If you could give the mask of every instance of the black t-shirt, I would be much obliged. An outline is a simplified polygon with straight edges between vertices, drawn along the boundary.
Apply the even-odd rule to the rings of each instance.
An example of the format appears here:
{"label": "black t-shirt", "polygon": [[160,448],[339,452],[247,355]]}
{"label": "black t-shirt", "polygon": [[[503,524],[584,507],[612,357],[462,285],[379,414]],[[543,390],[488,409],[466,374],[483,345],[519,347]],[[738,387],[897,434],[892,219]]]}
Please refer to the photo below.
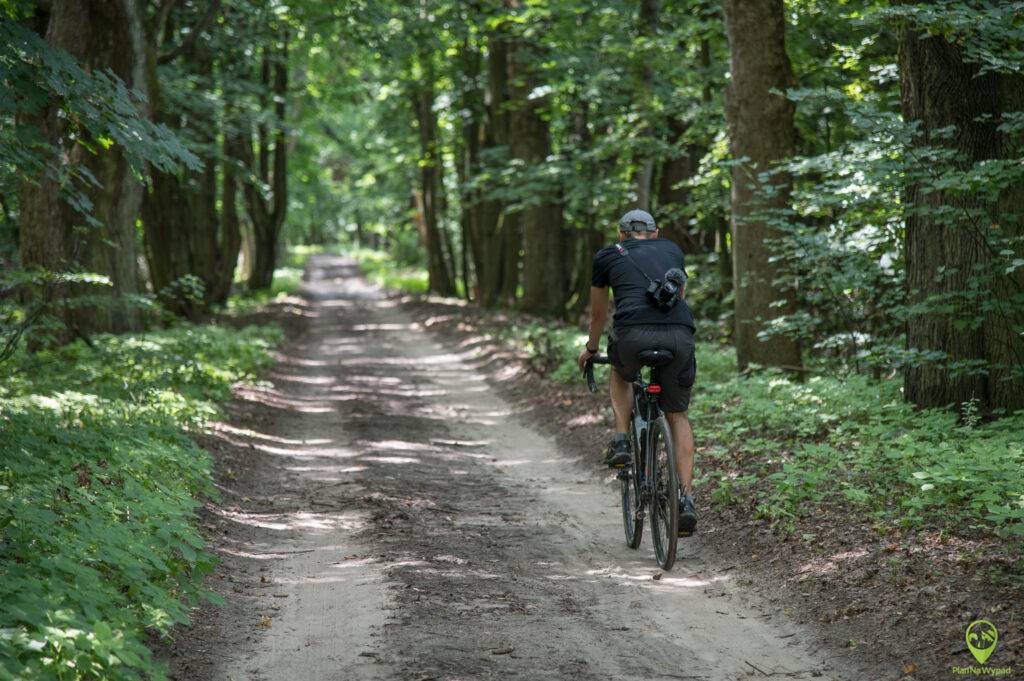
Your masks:
{"label": "black t-shirt", "polygon": [[592,286],[601,288],[612,286],[615,304],[614,326],[618,328],[627,326],[653,324],[685,325],[695,332],[695,326],[692,314],[684,299],[665,312],[655,307],[645,294],[649,284],[638,267],[652,279],[662,280],[666,271],[672,268],[685,269],[684,254],[674,242],[666,239],[653,239],[628,239],[621,244],[628,251],[628,256],[621,255],[614,244],[602,249],[595,254],[592,267]]}

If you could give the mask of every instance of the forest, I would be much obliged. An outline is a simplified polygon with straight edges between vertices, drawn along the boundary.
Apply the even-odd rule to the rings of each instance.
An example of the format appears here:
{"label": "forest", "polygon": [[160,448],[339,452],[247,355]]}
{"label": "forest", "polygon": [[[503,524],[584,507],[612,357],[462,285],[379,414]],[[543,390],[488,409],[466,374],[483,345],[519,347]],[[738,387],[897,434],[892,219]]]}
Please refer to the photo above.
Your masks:
{"label": "forest", "polygon": [[[217,465],[201,441],[241,383],[260,380],[289,334],[265,319],[268,306],[296,293],[307,254],[339,254],[395,296],[447,305],[520,351],[545,381],[577,381],[572,362],[583,342],[594,252],[617,239],[616,222],[626,209],[646,209],[687,256],[688,302],[697,321],[703,402],[693,413],[708,502],[739,506],[780,533],[799,534],[814,522],[811,507],[869,514],[873,523],[977,539],[991,561],[974,565],[1016,595],[1024,581],[1024,178],[1024,3],[987,0],[337,0],[3,0],[0,4],[0,616],[0,678],[163,678],[149,640],[186,624],[198,603],[224,601],[207,582],[218,564],[195,518],[202,504],[217,495]],[[717,452],[742,452],[744,463],[712,463]],[[743,507],[747,490],[772,501]]]}

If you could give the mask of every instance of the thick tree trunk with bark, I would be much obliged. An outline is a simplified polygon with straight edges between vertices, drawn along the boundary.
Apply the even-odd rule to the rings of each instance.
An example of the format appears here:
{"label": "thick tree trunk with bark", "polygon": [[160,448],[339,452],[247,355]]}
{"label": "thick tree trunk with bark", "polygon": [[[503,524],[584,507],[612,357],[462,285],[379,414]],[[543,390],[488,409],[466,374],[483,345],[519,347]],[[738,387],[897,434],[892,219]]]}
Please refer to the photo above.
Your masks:
{"label": "thick tree trunk with bark", "polygon": [[[252,260],[248,285],[249,290],[267,289],[271,286],[277,261],[279,236],[287,213],[288,191],[287,166],[288,141],[285,123],[288,82],[288,58],[287,35],[282,38],[281,49],[275,59],[271,59],[269,46],[265,50],[261,78],[267,93],[273,96],[275,117],[273,134],[265,123],[257,126],[258,149],[254,149],[252,135],[245,135],[240,147],[244,162],[270,190],[268,198],[250,181],[244,184],[245,203],[252,227]],[[272,150],[270,143],[271,136],[274,140]]]}
{"label": "thick tree trunk with bark", "polygon": [[[547,193],[533,198],[535,202],[518,212],[523,241],[523,295],[521,306],[525,311],[541,315],[562,316],[568,288],[569,268],[566,261],[562,206],[557,197]],[[532,68],[522,48],[514,50],[511,59],[511,87],[510,150],[513,157],[523,161],[528,169],[533,170],[544,163],[551,153],[551,138],[548,124],[543,115],[547,103],[545,97],[535,95],[535,80],[532,76]]]}
{"label": "thick tree trunk with bark", "polygon": [[[667,124],[669,135],[669,143],[679,151],[663,161],[657,179],[656,201],[654,207],[657,212],[662,236],[671,239],[681,246],[686,253],[696,253],[702,250],[700,242],[695,237],[683,215],[690,200],[691,190],[684,183],[698,172],[700,161],[707,151],[706,144],[683,144],[688,130],[688,123],[676,117],[669,117]],[[701,39],[699,65],[702,72],[706,74],[710,71],[711,63],[710,39],[706,36]],[[711,81],[705,80],[702,96],[705,105],[709,105],[713,97]],[[705,223],[702,227],[706,231],[709,225]],[[684,50],[686,46],[682,43],[679,50]]]}
{"label": "thick tree trunk with bark", "polygon": [[441,221],[443,217],[443,163],[437,131],[437,120],[435,110],[434,75],[431,63],[432,55],[424,53],[419,56],[424,74],[420,81],[414,84],[412,98],[420,144],[419,185],[416,192],[416,204],[421,241],[427,253],[428,285],[431,292],[446,296],[455,294],[455,285],[446,256],[446,247],[441,229]]}
{"label": "thick tree trunk with bark", "polygon": [[[652,143],[656,135],[651,126],[653,122],[648,119],[646,131],[642,138],[648,140],[639,154],[634,160],[636,167],[633,174],[633,183],[636,200],[630,207],[651,211],[655,177],[655,162]],[[639,0],[637,23],[640,40],[652,40],[658,34],[660,18],[660,0]],[[655,74],[649,62],[645,59],[637,62],[637,91],[641,110],[650,113],[649,103],[653,97]]]}
{"label": "thick tree trunk with bark", "polygon": [[740,370],[752,363],[774,366],[800,366],[800,349],[794,341],[776,336],[766,342],[757,338],[765,322],[780,315],[786,308],[772,307],[773,302],[786,298],[788,293],[777,284],[778,267],[770,261],[772,251],[767,241],[778,235],[765,222],[749,218],[753,211],[765,208],[785,208],[789,201],[789,178],[777,173],[768,181],[777,188],[770,200],[760,199],[755,192],[762,181],[758,175],[771,171],[772,164],[793,152],[795,140],[794,104],[783,96],[771,93],[773,89],[784,90],[792,84],[793,77],[784,42],[783,0],[724,0],[724,7],[731,58],[730,65],[731,79],[726,96],[732,155],[736,159],[745,159],[744,164],[732,168],[731,222],[733,241],[735,303],[735,342]]}
{"label": "thick tree trunk with bark", "polygon": [[[936,297],[942,299],[942,307],[952,304],[952,312],[932,308],[907,320],[907,348],[946,354],[948,362],[988,364],[987,374],[956,373],[936,362],[909,367],[905,375],[905,398],[920,407],[937,407],[977,400],[983,413],[998,408],[1013,410],[1024,408],[1024,380],[1019,373],[1024,364],[1024,341],[1019,334],[1022,321],[1020,312],[1009,305],[994,304],[978,325],[978,299],[967,295],[974,282],[983,282],[992,303],[1006,300],[1024,289],[1024,271],[1012,276],[993,274],[995,254],[988,235],[993,228],[1020,235],[1024,186],[1009,187],[997,205],[983,203],[984,199],[969,194],[930,192],[918,184],[907,186],[906,254],[909,301],[916,306]],[[1011,150],[1010,140],[999,128],[1002,114],[1022,109],[1024,94],[1021,78],[991,73],[980,75],[978,66],[964,63],[961,48],[942,37],[926,37],[904,26],[900,38],[900,68],[904,118],[922,125],[917,144],[950,146],[961,153],[965,167],[986,159],[1007,158]],[[937,130],[956,126],[952,140],[935,134]],[[1006,212],[1016,217],[1005,220]]]}
{"label": "thick tree trunk with bark", "polygon": [[[665,159],[658,175],[658,188],[655,208],[658,214],[658,223],[662,237],[673,240],[687,253],[695,253],[700,250],[698,242],[691,234],[687,222],[681,215],[689,202],[691,190],[683,184],[696,173],[699,160],[704,151],[690,145],[675,156]],[[670,119],[668,125],[672,144],[679,145],[686,131],[685,123],[676,119]]]}
{"label": "thick tree trunk with bark", "polygon": [[[485,266],[481,288],[481,301],[486,307],[501,304],[513,304],[519,284],[519,254],[521,247],[519,216],[505,211],[505,206],[497,201],[488,201],[481,205],[481,236],[483,247],[483,261]],[[510,153],[511,137],[509,102],[511,95],[509,78],[511,70],[510,63],[512,52],[510,39],[506,27],[489,34],[487,69],[489,97],[485,132],[484,147],[493,150],[504,149],[506,153]]]}
{"label": "thick tree trunk with bark", "polygon": [[[96,140],[88,140],[97,153],[88,152],[82,145],[70,145],[66,133],[66,119],[59,115],[59,107],[53,102],[35,120],[43,137],[56,147],[64,149],[68,163],[85,167],[95,178],[98,184],[83,189],[93,205],[90,213],[100,224],[88,224],[84,216],[67,204],[55,179],[43,176],[22,186],[19,233],[21,262],[26,267],[39,267],[52,271],[92,271],[110,277],[110,288],[88,287],[89,294],[110,293],[110,304],[58,311],[69,328],[60,341],[70,340],[73,335],[97,332],[124,332],[142,329],[140,311],[123,298],[140,292],[140,277],[136,258],[135,225],[142,198],[142,185],[136,180],[120,147],[106,148]],[[50,46],[67,51],[88,70],[110,70],[129,86],[145,90],[145,52],[141,10],[136,0],[54,0],[45,37]],[[75,295],[77,291],[62,286],[57,295]]]}
{"label": "thick tree trunk with bark", "polygon": [[[486,82],[482,87],[465,87],[461,109],[464,113],[462,123],[462,160],[459,167],[463,179],[470,179],[481,171],[481,152],[497,152],[503,147],[507,150],[509,142],[509,115],[507,111],[509,66],[509,43],[506,30],[500,29],[487,35],[488,56],[485,64],[479,48],[466,44],[461,55],[466,81],[475,84],[483,77]],[[515,216],[503,214],[503,207],[500,201],[483,197],[484,191],[472,191],[463,196],[467,214],[467,231],[463,249],[468,249],[473,271],[474,300],[487,307],[511,303],[518,283],[518,228]]]}
{"label": "thick tree trunk with bark", "polygon": [[[142,209],[147,260],[154,290],[172,311],[192,319],[201,318],[205,313],[217,275],[219,218],[216,206],[217,194],[216,161],[206,157],[201,168],[167,173],[157,171],[153,173],[151,190],[146,193]],[[180,129],[185,120],[181,113],[166,111],[162,105],[159,82],[155,69],[155,59],[151,57],[149,81],[155,120],[174,129]],[[188,118],[190,127],[200,144],[213,145],[216,134],[216,122],[211,116],[200,116],[193,112]],[[207,79],[212,75],[213,57],[206,50],[191,54],[192,70],[198,77]],[[204,285],[203,300],[195,301],[184,296],[179,288],[181,279],[189,275],[198,277]]]}
{"label": "thick tree trunk with bark", "polygon": [[[225,304],[233,279],[240,244],[235,164],[241,153],[237,133],[224,131],[221,161],[208,156],[200,169],[153,173],[150,191],[145,196],[142,210],[147,261],[154,290],[172,311],[193,319],[203,318],[211,305]],[[157,66],[174,58],[187,62],[189,71],[214,88],[215,55],[204,45],[191,39],[161,55],[161,22],[159,15],[150,28],[148,67],[149,92],[155,120],[177,130],[187,126],[200,144],[208,148],[215,147],[219,131],[217,118],[200,109],[196,111],[170,111],[163,105]],[[185,298],[175,283],[190,275],[199,278],[205,289],[200,301]],[[219,11],[219,2],[211,2],[190,34],[194,36],[208,25]],[[235,106],[228,102],[224,117],[231,118]],[[237,52],[232,51],[227,61],[237,60]],[[218,166],[222,184],[218,186]],[[223,206],[218,210],[218,195]],[[221,58],[221,72],[226,61]]]}
{"label": "thick tree trunk with bark", "polygon": [[[477,85],[481,70],[481,53],[466,38],[460,50],[460,62],[463,76],[467,84],[464,88],[460,104],[459,134],[456,158],[456,166],[460,188],[465,186],[478,172],[480,147],[482,143],[485,113],[483,92]],[[462,260],[463,282],[467,300],[481,302],[481,271],[483,267],[483,232],[480,191],[463,190],[460,203],[461,210],[460,223],[462,238]]]}
{"label": "thick tree trunk with bark", "polygon": [[221,197],[220,231],[209,289],[208,299],[212,304],[221,305],[225,304],[230,294],[241,246],[241,232],[238,208],[238,182],[236,164],[240,154],[241,141],[235,136],[226,133],[223,146]]}

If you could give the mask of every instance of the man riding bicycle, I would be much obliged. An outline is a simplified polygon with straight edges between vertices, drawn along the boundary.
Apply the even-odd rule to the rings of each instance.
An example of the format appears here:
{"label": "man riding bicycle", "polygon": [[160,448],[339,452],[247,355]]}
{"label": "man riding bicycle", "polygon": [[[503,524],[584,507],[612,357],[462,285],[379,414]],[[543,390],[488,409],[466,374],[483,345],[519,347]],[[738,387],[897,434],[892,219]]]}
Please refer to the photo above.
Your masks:
{"label": "man riding bicycle", "polygon": [[[646,350],[663,349],[673,353],[673,361],[660,370],[664,379],[660,400],[671,428],[679,478],[682,484],[679,518],[679,533],[693,533],[697,522],[692,486],[694,440],[688,417],[688,408],[696,371],[693,315],[683,298],[685,293],[684,255],[679,247],[670,240],[659,238],[659,231],[652,216],[643,210],[631,210],[619,220],[619,242],[597,252],[593,258],[590,309],[589,338],[578,359],[581,370],[596,353],[609,313],[609,285],[615,294],[615,312],[608,344],[608,356],[614,367],[610,374],[610,392],[615,421],[615,432],[608,447],[604,463],[613,468],[620,468],[631,464],[632,456],[627,434],[633,404],[632,385],[640,370],[637,354]],[[664,279],[675,280],[679,285],[678,298],[667,305],[649,292]]]}

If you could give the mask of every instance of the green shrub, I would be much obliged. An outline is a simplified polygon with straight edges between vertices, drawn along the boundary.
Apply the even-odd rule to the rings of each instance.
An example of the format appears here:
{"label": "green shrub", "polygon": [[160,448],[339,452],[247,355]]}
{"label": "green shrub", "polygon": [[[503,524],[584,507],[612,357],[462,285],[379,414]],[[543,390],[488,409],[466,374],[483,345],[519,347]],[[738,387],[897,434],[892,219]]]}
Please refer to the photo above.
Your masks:
{"label": "green shrub", "polygon": [[29,357],[18,357],[0,383],[0,603],[0,678],[115,679],[164,678],[144,643],[148,631],[166,633],[173,624],[188,622],[188,607],[204,596],[202,580],[214,565],[193,522],[197,496],[212,493],[209,455],[184,436],[183,427],[197,427],[216,412],[216,402],[229,398],[231,384],[270,362],[268,350],[280,334],[269,328],[232,329],[184,324],[172,330],[138,335],[96,337],[94,350],[80,343]]}
{"label": "green shrub", "polygon": [[[831,500],[860,507],[880,517],[909,526],[929,521],[949,521],[965,529],[978,528],[1005,536],[1024,536],[1024,412],[988,424],[958,425],[956,414],[942,410],[915,410],[902,400],[900,380],[874,380],[861,375],[811,377],[803,382],[773,371],[744,376],[733,375],[713,381],[699,371],[692,418],[699,445],[710,441],[726,449],[753,454],[751,465],[768,461],[769,496],[763,501],[784,516],[798,513],[809,505]],[[773,444],[771,452],[749,446],[751,441],[766,440]],[[708,365],[709,353],[698,353],[698,366]]]}

